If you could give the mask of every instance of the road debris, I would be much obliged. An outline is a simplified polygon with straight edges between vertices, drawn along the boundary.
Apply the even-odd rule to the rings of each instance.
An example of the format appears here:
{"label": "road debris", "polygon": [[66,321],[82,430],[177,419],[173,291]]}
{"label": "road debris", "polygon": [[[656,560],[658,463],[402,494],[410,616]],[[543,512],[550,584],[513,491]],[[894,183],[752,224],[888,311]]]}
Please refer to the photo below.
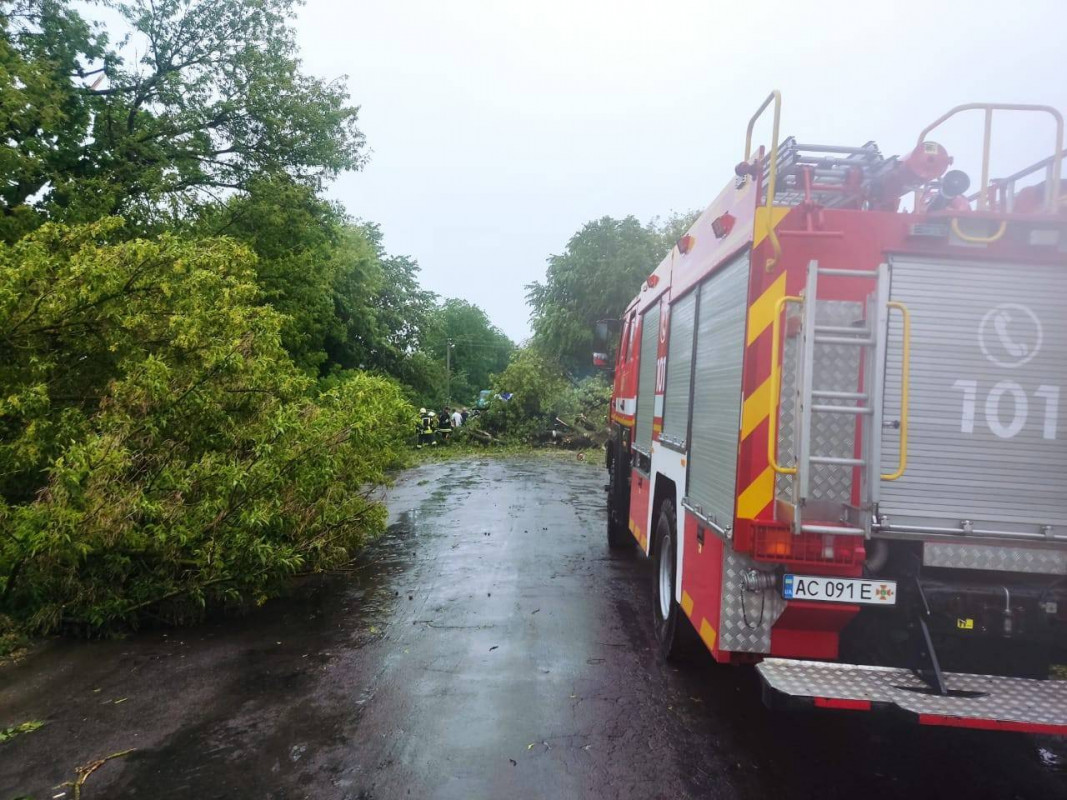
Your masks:
{"label": "road debris", "polygon": [[123,757],[135,751],[137,748],[131,748],[126,750],[120,751],[88,763],[75,769],[76,777],[74,781],[67,781],[53,788],[57,789],[70,786],[73,790],[73,796],[74,800],[80,800],[82,788],[89,776],[109,761],[115,759]]}

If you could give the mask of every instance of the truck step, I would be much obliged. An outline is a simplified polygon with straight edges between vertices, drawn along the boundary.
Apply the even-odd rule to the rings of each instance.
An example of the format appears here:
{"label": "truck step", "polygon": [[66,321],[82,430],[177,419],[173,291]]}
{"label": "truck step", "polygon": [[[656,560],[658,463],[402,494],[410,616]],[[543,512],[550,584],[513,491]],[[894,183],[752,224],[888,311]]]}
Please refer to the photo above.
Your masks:
{"label": "truck step", "polygon": [[772,705],[787,701],[823,708],[855,710],[894,710],[910,716],[921,724],[1023,732],[1067,736],[1067,681],[1040,680],[960,673],[943,673],[949,695],[938,695],[909,669],[771,658],[756,666],[764,685],[765,699]]}

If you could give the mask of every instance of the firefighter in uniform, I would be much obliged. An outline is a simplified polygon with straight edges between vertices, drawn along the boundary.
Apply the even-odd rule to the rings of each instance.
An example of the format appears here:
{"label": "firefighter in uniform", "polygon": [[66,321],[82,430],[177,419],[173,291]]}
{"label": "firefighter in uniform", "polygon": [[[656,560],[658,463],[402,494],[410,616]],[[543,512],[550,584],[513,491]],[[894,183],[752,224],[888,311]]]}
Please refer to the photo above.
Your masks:
{"label": "firefighter in uniform", "polygon": [[421,449],[423,445],[428,443],[432,446],[437,444],[435,437],[436,417],[432,412],[428,412],[426,408],[420,408],[420,420],[418,426],[418,441],[417,448]]}
{"label": "firefighter in uniform", "polygon": [[442,412],[438,415],[437,422],[437,427],[443,441],[448,442],[452,431],[452,420],[449,406],[445,406]]}

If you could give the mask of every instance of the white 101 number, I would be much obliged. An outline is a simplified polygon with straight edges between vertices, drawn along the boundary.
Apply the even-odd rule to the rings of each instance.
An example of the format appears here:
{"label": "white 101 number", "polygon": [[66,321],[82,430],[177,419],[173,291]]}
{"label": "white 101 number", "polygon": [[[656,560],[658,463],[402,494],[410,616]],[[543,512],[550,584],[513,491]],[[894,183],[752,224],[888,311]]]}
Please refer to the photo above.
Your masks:
{"label": "white 101 number", "polygon": [[[1030,399],[1022,387],[1014,381],[1003,380],[996,383],[989,392],[984,401],[984,414],[986,423],[992,433],[1001,438],[1011,438],[1017,435],[1026,424],[1030,410]],[[1058,409],[1060,386],[1041,385],[1033,393],[1033,398],[1043,403],[1044,413],[1042,429],[1042,437],[1047,440],[1055,440],[1057,436]],[[964,433],[973,434],[977,409],[978,382],[974,380],[957,380],[952,387],[963,392],[962,416],[960,430]],[[1001,414],[1003,405],[1010,405],[1013,410],[1007,418]]]}

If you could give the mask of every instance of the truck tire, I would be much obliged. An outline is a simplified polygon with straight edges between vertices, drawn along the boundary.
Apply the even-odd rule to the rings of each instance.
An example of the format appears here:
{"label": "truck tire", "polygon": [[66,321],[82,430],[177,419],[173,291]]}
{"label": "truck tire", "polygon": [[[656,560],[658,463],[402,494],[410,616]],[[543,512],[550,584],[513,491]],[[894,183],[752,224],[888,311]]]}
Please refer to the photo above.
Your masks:
{"label": "truck tire", "polygon": [[616,550],[621,550],[632,545],[633,539],[627,527],[622,523],[621,514],[614,501],[616,494],[614,484],[616,477],[613,469],[610,476],[607,504],[607,531],[609,548]]}
{"label": "truck tire", "polygon": [[660,657],[670,661],[677,660],[686,653],[689,642],[686,636],[688,624],[682,617],[681,609],[675,599],[678,578],[676,574],[677,566],[678,539],[675,509],[672,500],[663,500],[656,525],[652,551],[653,561],[653,621]]}
{"label": "truck tire", "polygon": [[621,550],[628,547],[632,541],[629,530],[613,519],[610,511],[608,517],[608,544],[610,549],[617,550]]}
{"label": "truck tire", "polygon": [[613,449],[609,443],[606,460],[609,476],[609,482],[607,488],[607,535],[609,548],[616,550],[622,550],[631,546],[633,540],[623,520],[628,513],[628,509],[620,509],[618,499],[620,495],[616,482],[621,480],[617,463],[613,453]]}

